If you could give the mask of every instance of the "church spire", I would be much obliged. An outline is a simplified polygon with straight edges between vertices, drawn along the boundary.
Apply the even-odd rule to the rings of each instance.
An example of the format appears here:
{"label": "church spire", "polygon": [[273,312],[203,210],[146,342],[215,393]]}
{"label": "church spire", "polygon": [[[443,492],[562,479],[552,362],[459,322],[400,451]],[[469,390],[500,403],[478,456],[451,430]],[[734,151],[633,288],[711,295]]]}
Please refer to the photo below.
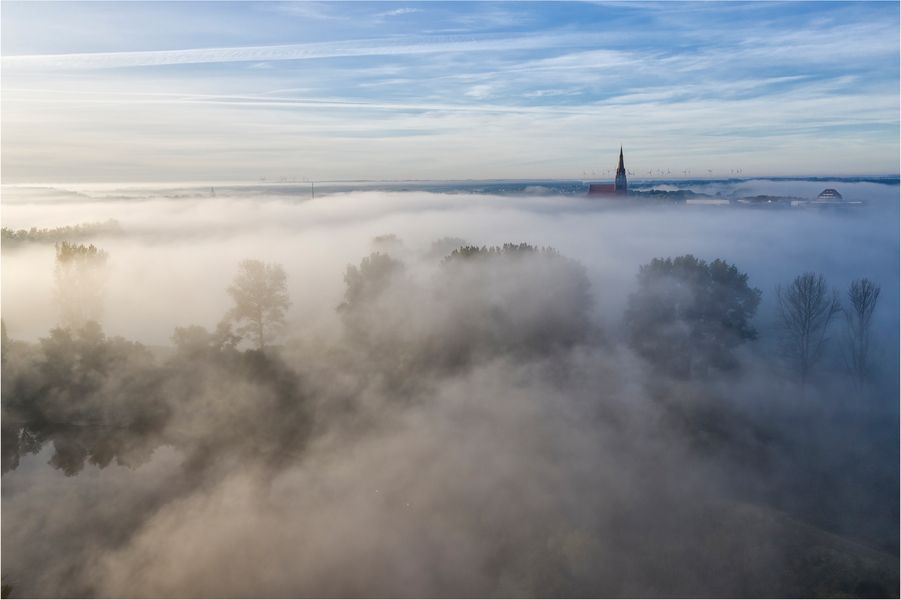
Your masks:
{"label": "church spire", "polygon": [[628,187],[626,175],[626,171],[624,166],[623,149],[621,146],[618,164],[617,166],[614,187],[615,194],[616,193],[626,194]]}

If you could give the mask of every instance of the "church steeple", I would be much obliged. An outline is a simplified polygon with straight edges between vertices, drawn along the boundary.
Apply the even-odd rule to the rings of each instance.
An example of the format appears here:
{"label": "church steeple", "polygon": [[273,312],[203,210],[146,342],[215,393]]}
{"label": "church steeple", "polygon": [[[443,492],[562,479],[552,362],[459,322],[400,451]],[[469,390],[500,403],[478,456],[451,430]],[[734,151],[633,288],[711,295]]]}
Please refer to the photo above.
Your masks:
{"label": "church steeple", "polygon": [[617,166],[614,187],[615,193],[622,194],[626,194],[628,189],[625,166],[624,168],[623,148],[621,146],[618,164]]}

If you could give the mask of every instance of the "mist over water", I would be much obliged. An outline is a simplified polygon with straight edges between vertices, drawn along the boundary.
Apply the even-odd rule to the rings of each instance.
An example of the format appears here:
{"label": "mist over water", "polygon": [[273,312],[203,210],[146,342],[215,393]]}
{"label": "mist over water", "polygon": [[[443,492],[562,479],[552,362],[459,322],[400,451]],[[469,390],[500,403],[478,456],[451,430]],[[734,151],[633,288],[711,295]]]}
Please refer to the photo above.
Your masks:
{"label": "mist over water", "polygon": [[[899,189],[897,183],[755,180],[694,186],[703,193],[814,196],[827,186],[867,206],[848,211],[776,210],[690,206],[619,208],[549,188],[504,194],[439,193],[420,189],[335,190],[314,199],[271,186],[209,187],[3,188],[3,224],[11,229],[49,228],[115,220],[120,228],[89,237],[109,255],[103,295],[102,339],[47,342],[58,321],[52,243],[3,246],[3,319],[10,342],[4,350],[3,576],[17,596],[890,596],[898,594],[898,421]],[[673,377],[633,351],[624,319],[640,268],[652,259],[687,255],[734,264],[763,295],[753,323],[760,336],[737,349],[739,370],[686,379]],[[809,382],[798,383],[779,354],[775,289],[804,272],[822,273],[843,300],[850,281],[867,276],[883,289],[874,315],[873,374],[865,387],[854,387],[840,356],[842,319],[835,320],[827,352]],[[269,349],[256,352],[248,340],[225,350],[201,335],[195,345],[173,342],[175,328],[198,325],[213,333],[233,303],[226,290],[247,257],[284,266],[291,303],[281,335]],[[445,258],[463,244],[481,246],[525,243],[557,250],[466,261]],[[51,350],[69,358],[84,387],[68,389],[47,366]],[[88,368],[89,348],[104,348],[104,367]],[[361,275],[360,293],[350,291],[349,264]],[[391,258],[365,267],[360,261],[375,251]]]}

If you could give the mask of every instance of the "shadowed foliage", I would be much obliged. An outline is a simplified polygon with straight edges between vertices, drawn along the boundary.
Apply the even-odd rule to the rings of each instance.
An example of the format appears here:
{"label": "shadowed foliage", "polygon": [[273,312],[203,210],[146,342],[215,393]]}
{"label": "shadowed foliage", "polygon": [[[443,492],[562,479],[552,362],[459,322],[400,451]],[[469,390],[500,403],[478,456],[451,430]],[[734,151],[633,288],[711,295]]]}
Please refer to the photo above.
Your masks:
{"label": "shadowed foliage", "polygon": [[690,255],[654,260],[640,268],[637,291],[630,298],[625,318],[631,344],[638,353],[669,374],[684,378],[706,373],[710,368],[721,370],[735,369],[738,364],[733,352],[740,344],[757,338],[757,330],[750,324],[760,301],[761,291],[748,285],[748,276],[733,266],[719,259],[709,263]]}
{"label": "shadowed foliage", "polygon": [[54,228],[35,228],[14,230],[4,227],[0,231],[0,235],[4,247],[12,247],[28,243],[51,243],[55,244],[63,241],[84,240],[103,235],[123,234],[123,230],[117,221],[112,218],[104,222],[84,223],[72,226],[66,226]]}
{"label": "shadowed foliage", "polygon": [[[256,341],[253,319],[223,319],[214,330],[197,325],[176,326],[167,347],[148,347],[106,334],[92,321],[77,329],[56,328],[33,344],[10,338],[2,325],[2,404],[4,495],[4,572],[22,596],[212,596],[399,596],[513,597],[897,596],[897,428],[880,411],[863,409],[869,389],[849,400],[820,381],[816,408],[798,401],[796,385],[766,377],[770,357],[736,350],[757,335],[751,323],[761,295],[735,266],[686,256],[645,264],[626,313],[629,339],[648,360],[638,360],[611,332],[601,336],[584,267],[553,249],[523,244],[476,247],[463,244],[439,260],[419,261],[417,252],[405,251],[405,262],[378,252],[347,268],[337,331],[319,338],[295,330],[282,345],[243,350],[240,333]],[[246,289],[267,288],[265,264],[258,279],[248,276]]]}

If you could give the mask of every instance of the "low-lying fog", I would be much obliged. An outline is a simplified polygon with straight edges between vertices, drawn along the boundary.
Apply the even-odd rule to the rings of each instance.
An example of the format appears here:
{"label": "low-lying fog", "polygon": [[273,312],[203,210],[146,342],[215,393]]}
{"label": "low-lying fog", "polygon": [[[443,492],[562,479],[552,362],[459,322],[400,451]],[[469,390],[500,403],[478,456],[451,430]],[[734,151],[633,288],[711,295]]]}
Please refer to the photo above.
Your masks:
{"label": "low-lying fog", "polygon": [[[353,191],[315,198],[237,189],[63,188],[3,188],[3,226],[15,230],[108,222],[70,241],[95,245],[108,255],[95,289],[98,325],[51,331],[64,320],[56,249],[49,237],[4,242],[2,255],[3,381],[2,575],[14,596],[789,596],[898,595],[898,423],[899,187],[875,183],[750,181],[697,191],[814,196],[828,186],[867,206],[845,211],[674,206],[621,209],[585,197]],[[709,356],[703,366],[672,370],[679,353],[653,330],[640,330],[639,268],[652,260],[686,255],[733,264],[762,295],[749,323],[757,334],[724,344],[728,369]],[[881,288],[873,316],[866,373],[854,372],[848,361],[849,331],[844,314],[836,313],[823,333],[823,350],[801,377],[788,347],[775,292],[806,272],[821,274],[846,309],[850,282],[865,277]],[[236,302],[228,291],[246,258],[283,267],[290,304],[260,352],[251,333],[235,345],[219,326]],[[526,249],[448,256],[460,246],[502,246],[506,243],[533,245]],[[710,342],[686,333],[686,354]],[[692,326],[675,318],[669,337]]]}

